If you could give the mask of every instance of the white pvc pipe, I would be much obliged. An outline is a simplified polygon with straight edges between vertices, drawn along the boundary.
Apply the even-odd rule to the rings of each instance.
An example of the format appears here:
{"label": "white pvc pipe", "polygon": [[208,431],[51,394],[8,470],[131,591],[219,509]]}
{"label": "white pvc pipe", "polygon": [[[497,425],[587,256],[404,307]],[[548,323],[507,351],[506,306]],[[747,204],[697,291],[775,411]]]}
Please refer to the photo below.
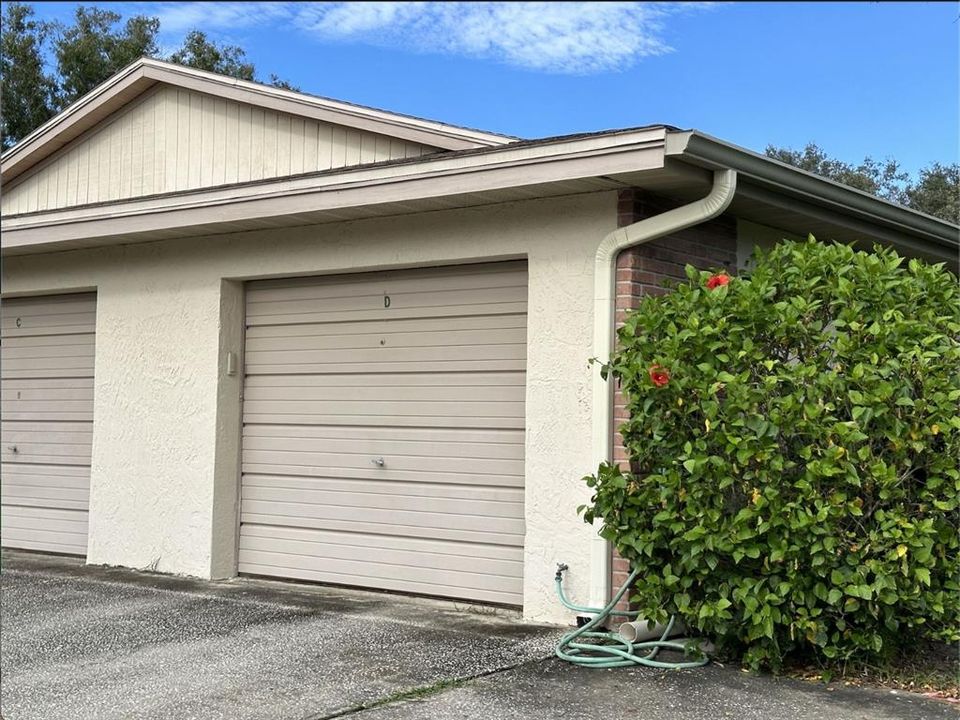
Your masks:
{"label": "white pvc pipe", "polygon": [[[736,188],[736,172],[730,169],[714,170],[712,190],[707,196],[699,200],[615,230],[602,240],[597,250],[595,261],[595,293],[593,356],[604,362],[610,358],[614,348],[616,273],[616,260],[619,253],[623,250],[708,221],[722,214],[732,201]],[[613,393],[612,384],[602,379],[598,369],[594,368],[593,379],[592,469],[596,470],[601,463],[610,461],[612,456],[613,421],[612,417]],[[610,599],[610,547],[606,540],[596,534],[591,544],[590,595],[589,606],[604,607]]]}
{"label": "white pvc pipe", "polygon": [[[637,620],[632,622],[622,623],[617,631],[621,638],[629,642],[644,642],[650,640],[658,640],[662,638],[663,634],[666,629],[666,625],[659,623],[655,623],[653,627],[649,628],[647,620]],[[676,621],[670,635],[672,637],[685,633],[686,629],[682,622]]]}

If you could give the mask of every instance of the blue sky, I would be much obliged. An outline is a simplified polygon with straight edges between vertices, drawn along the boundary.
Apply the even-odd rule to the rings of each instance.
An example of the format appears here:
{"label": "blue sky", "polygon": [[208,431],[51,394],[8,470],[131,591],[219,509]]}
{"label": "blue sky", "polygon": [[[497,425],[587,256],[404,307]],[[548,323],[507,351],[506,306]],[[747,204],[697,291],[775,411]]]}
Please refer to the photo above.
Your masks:
{"label": "blue sky", "polygon": [[[444,121],[528,138],[658,123],[694,128],[761,152],[768,143],[799,148],[815,140],[831,154],[849,162],[893,156],[912,172],[932,161],[951,162],[958,160],[960,4],[948,3],[356,3],[103,2],[122,15],[147,14],[161,17],[161,45],[173,49],[188,30],[197,27],[216,39],[243,46],[263,78],[273,72],[312,93]],[[40,18],[69,20],[77,3],[35,3]]]}

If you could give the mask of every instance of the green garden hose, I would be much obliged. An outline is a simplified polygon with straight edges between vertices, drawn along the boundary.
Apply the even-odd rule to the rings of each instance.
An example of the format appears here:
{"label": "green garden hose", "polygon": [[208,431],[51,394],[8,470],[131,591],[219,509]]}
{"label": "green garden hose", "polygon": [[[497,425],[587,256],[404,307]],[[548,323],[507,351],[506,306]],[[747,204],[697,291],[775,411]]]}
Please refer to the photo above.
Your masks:
{"label": "green garden hose", "polygon": [[[675,616],[671,617],[660,639],[643,642],[630,642],[615,633],[599,630],[611,616],[635,618],[639,613],[614,609],[640,573],[635,569],[607,605],[602,608],[593,608],[575,605],[569,602],[564,594],[562,582],[566,565],[559,564],[555,579],[556,588],[561,603],[567,608],[577,612],[591,613],[595,616],[582,626],[562,637],[556,649],[557,657],[573,664],[593,668],[606,668],[627,667],[639,665],[667,669],[683,669],[704,666],[710,661],[707,657],[683,662],[667,662],[654,659],[662,648],[685,652],[687,648],[685,643],[667,640],[675,624]],[[587,639],[592,642],[580,642]]]}

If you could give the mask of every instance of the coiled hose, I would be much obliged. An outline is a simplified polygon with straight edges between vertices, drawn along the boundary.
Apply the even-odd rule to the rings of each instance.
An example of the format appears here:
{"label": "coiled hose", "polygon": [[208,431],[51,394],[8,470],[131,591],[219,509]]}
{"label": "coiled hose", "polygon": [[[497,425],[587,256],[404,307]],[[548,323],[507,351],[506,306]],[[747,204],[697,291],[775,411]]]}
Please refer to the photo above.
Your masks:
{"label": "coiled hose", "polygon": [[[640,613],[614,609],[640,573],[635,569],[607,605],[601,609],[575,605],[568,601],[563,590],[563,572],[568,569],[566,565],[560,564],[555,577],[555,585],[561,603],[572,611],[594,614],[593,619],[562,637],[556,649],[556,655],[561,659],[576,665],[595,668],[613,668],[639,665],[667,669],[684,669],[705,666],[709,661],[708,657],[681,662],[664,662],[655,659],[661,649],[669,649],[686,652],[686,644],[667,640],[675,624],[675,616],[671,617],[660,639],[642,642],[631,642],[615,633],[595,629],[603,626],[611,616],[634,618]],[[588,639],[593,642],[581,642]]]}

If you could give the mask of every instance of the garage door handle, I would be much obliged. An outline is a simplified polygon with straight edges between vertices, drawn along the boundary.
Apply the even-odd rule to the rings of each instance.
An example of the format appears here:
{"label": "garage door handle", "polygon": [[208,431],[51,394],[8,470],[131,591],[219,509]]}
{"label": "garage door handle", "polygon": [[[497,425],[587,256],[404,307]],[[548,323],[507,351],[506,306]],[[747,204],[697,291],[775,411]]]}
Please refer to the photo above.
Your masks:
{"label": "garage door handle", "polygon": [[384,462],[384,458],[380,457],[378,458],[373,458],[372,457],[371,462],[379,467],[383,467],[385,463]]}
{"label": "garage door handle", "polygon": [[6,447],[8,448],[7,449],[14,453],[18,453],[18,447],[15,445],[10,445]]}

